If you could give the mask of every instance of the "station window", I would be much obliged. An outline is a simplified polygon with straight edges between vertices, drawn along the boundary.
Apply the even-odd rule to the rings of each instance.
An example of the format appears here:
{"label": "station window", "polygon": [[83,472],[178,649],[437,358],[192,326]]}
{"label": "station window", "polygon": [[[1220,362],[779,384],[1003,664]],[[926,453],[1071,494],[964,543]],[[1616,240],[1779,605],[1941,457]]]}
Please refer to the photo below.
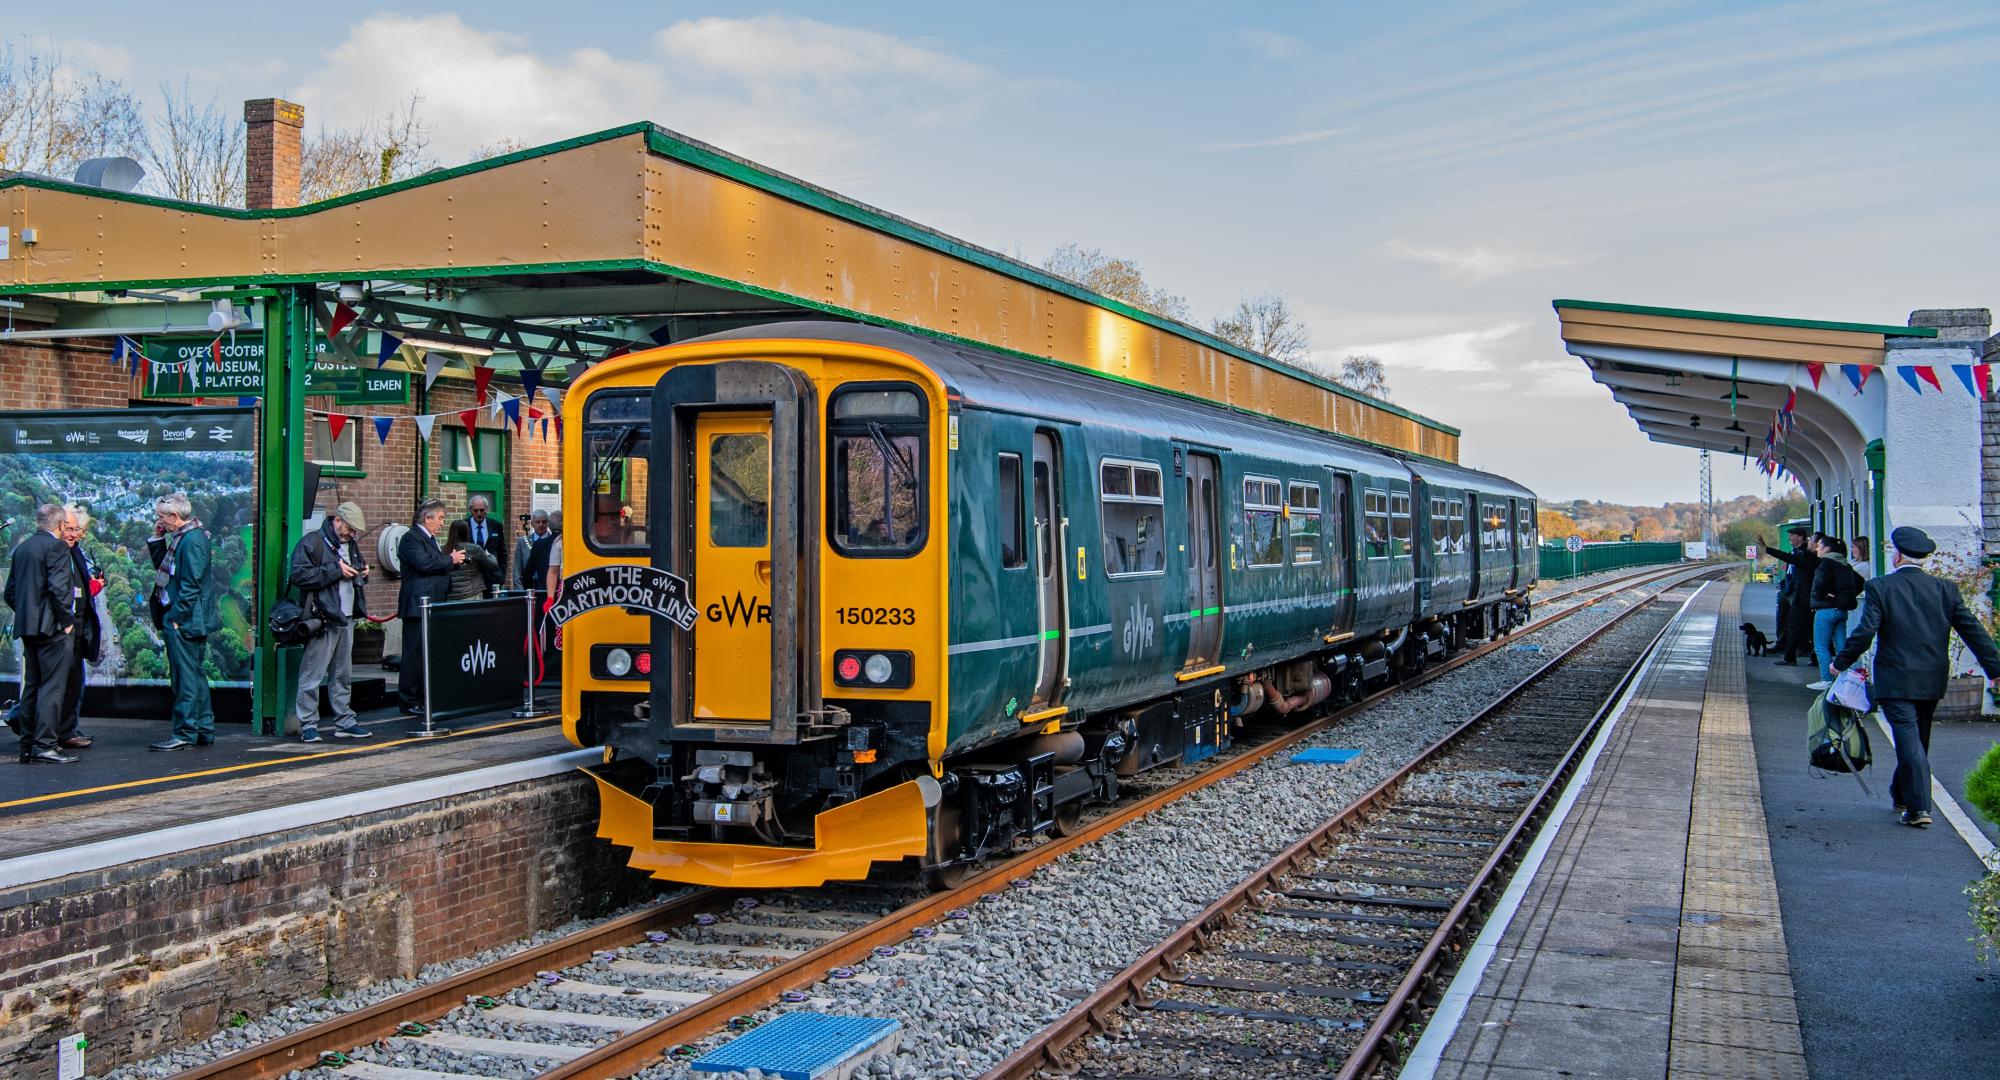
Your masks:
{"label": "station window", "polygon": [[1247,564],[1252,567],[1278,566],[1285,562],[1285,538],[1283,520],[1282,486],[1278,480],[1258,477],[1246,477],[1244,481],[1244,503],[1247,532]]}
{"label": "station window", "polygon": [[1009,569],[1025,567],[1025,521],[1023,511],[1022,457],[1018,454],[1004,453],[998,456],[998,520],[1002,566]]}
{"label": "station window", "polygon": [[1390,525],[1391,555],[1398,558],[1409,557],[1413,548],[1413,526],[1411,508],[1411,496],[1407,493],[1399,492],[1390,494]]}
{"label": "station window", "polygon": [[1150,463],[1106,459],[1100,466],[1100,513],[1105,573],[1112,577],[1165,572],[1164,504],[1161,469]]}
{"label": "station window", "polygon": [[1315,483],[1292,481],[1288,486],[1289,529],[1293,565],[1317,565],[1320,561],[1321,513],[1321,488]]}
{"label": "station window", "polygon": [[349,417],[338,438],[332,437],[329,417],[322,415],[310,416],[310,461],[319,465],[352,468],[358,467],[358,429],[362,426],[357,418]]}
{"label": "station window", "polygon": [[1455,499],[1448,502],[1448,508],[1450,539],[1450,551],[1455,554],[1461,554],[1466,551],[1467,523],[1463,500]]}
{"label": "station window", "polygon": [[[586,404],[583,437],[583,523],[566,523],[572,530],[581,524],[586,543],[598,553],[647,551],[649,496],[651,392],[647,390],[604,391],[591,395]],[[482,443],[481,458],[488,452]]]}
{"label": "station window", "polygon": [[1382,491],[1368,488],[1364,493],[1364,545],[1366,557],[1370,559],[1386,558],[1390,556],[1388,495]]}
{"label": "station window", "polygon": [[918,388],[905,384],[854,384],[836,393],[829,406],[830,471],[828,527],[835,550],[852,557],[893,557],[911,555],[922,549],[926,536],[927,418],[925,400]]}

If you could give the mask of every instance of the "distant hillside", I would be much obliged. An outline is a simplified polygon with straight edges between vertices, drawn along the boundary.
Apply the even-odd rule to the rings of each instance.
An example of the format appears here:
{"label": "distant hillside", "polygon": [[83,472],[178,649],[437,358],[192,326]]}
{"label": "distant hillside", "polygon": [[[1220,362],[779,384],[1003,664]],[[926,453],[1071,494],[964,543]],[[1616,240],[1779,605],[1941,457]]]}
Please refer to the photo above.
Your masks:
{"label": "distant hillside", "polygon": [[[1586,540],[1615,540],[1627,535],[1639,540],[1698,540],[1700,505],[1694,502],[1674,502],[1659,506],[1636,506],[1588,500],[1543,503],[1542,536],[1551,542],[1579,532]],[[1805,501],[1796,495],[1787,499],[1771,500],[1748,495],[1714,504],[1717,531],[1732,523],[1748,519],[1772,523],[1805,515]]]}

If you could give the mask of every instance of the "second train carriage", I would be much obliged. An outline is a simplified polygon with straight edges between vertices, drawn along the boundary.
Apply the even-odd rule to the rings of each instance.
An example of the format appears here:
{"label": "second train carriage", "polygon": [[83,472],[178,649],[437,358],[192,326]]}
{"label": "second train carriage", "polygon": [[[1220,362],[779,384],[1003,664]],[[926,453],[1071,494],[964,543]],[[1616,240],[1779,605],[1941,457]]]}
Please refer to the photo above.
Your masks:
{"label": "second train carriage", "polygon": [[565,399],[569,573],[608,563],[648,562],[688,579],[699,618],[693,632],[616,608],[587,612],[569,623],[563,683],[565,730],[580,746],[605,745],[603,835],[634,850],[633,864],[669,880],[728,885],[797,885],[864,876],[874,862],[910,858],[944,879],[1022,836],[1070,827],[1085,803],[1114,796],[1119,776],[1214,753],[1248,713],[1293,712],[1415,670],[1466,640],[1502,632],[1524,614],[1534,575],[1534,494],[1497,476],[1432,461],[1411,462],[1345,439],[1068,369],[877,328],[806,321],[751,328],[602,362]]}

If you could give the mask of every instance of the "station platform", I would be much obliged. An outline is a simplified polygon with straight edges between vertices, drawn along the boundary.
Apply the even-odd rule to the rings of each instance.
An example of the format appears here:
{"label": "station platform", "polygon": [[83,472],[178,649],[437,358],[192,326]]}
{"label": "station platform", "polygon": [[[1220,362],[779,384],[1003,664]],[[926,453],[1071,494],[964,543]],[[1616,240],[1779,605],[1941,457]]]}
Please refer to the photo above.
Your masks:
{"label": "station platform", "polygon": [[[1402,1073],[1404,1080],[1549,1077],[1791,1077],[2000,1076],[2000,972],[1976,960],[1963,888],[1980,875],[1991,834],[1967,823],[1963,836],[1940,811],[1932,829],[1914,830],[1896,821],[1886,790],[1893,759],[1886,733],[1872,729],[1877,764],[1865,773],[1872,797],[1851,776],[1820,774],[1807,765],[1804,716],[1815,671],[1744,656],[1740,622],[1772,628],[1771,585],[1715,583],[1695,594],[1629,691],[1583,769],[1468,955]],[[2000,737],[2000,723],[1938,724],[1932,738],[1935,781],[1955,795],[1978,755]]]}

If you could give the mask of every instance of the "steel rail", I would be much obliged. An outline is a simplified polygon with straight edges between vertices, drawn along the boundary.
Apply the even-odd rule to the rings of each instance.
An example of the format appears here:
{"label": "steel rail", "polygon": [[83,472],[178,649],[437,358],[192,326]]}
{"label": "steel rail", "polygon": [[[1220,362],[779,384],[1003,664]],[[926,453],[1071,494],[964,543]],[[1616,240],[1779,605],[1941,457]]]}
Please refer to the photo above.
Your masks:
{"label": "steel rail", "polygon": [[[1313,736],[1398,690],[1432,680],[1507,644],[1505,636],[1260,745],[1159,792],[1089,822],[1075,833],[1040,845],[987,870],[953,890],[933,895],[720,993],[615,1039],[544,1074],[545,1080],[575,1080],[623,1076],[658,1062],[662,1053],[712,1033],[732,1017],[774,1004],[784,992],[820,982],[829,970],[867,957],[875,946],[907,938],[911,931],[970,901],[1006,887],[1056,859],[1155,812],[1182,797],[1242,771]],[[1516,633],[1542,629],[1592,605],[1583,602],[1534,622]],[[1673,575],[1677,567],[1648,581]]]}
{"label": "steel rail", "polygon": [[[1569,646],[1306,836],[1290,846],[1134,962],[983,1075],[981,1080],[1015,1080],[1045,1068],[1060,1070],[1055,1055],[1095,1031],[1109,1030],[1112,1013],[1129,1001],[1143,1000],[1145,988],[1156,978],[1175,973],[1178,959],[1200,947],[1282,876],[1309,859],[1393,797],[1407,779],[1583,649],[1649,604],[1638,604]],[[1371,1066],[1384,1037],[1398,1029],[1441,962],[1445,943],[1460,940],[1475,898],[1490,909],[1496,873],[1545,815],[1560,778],[1565,780],[1609,709],[1637,672],[1647,653],[1657,646],[1669,623],[1644,647],[1567,752],[1553,777],[1543,786],[1436,931],[1362,1040]],[[1359,1071],[1351,1057],[1342,1079],[1352,1078]]]}
{"label": "steel rail", "polygon": [[[1088,822],[1078,831],[1001,862],[953,890],[931,896],[709,998],[631,1032],[545,1074],[562,1078],[615,1076],[655,1064],[661,1051],[713,1032],[733,1016],[772,1004],[786,991],[820,981],[832,967],[846,966],[968,901],[999,890],[1061,856],[1293,746],[1401,689],[1433,680],[1505,646],[1513,637],[1542,630],[1611,596],[1688,571],[1679,565],[1649,570],[1572,590],[1548,601],[1553,604],[1590,590],[1607,590],[1596,600],[1574,603],[1293,730],[1212,765],[1177,784]],[[323,1052],[345,1052],[396,1033],[405,1021],[435,1019],[474,996],[494,996],[530,983],[537,971],[572,966],[599,952],[641,942],[648,932],[681,928],[701,913],[721,910],[734,898],[726,889],[700,889],[655,907],[596,926],[176,1074],[176,1080],[268,1080],[315,1064]]]}

